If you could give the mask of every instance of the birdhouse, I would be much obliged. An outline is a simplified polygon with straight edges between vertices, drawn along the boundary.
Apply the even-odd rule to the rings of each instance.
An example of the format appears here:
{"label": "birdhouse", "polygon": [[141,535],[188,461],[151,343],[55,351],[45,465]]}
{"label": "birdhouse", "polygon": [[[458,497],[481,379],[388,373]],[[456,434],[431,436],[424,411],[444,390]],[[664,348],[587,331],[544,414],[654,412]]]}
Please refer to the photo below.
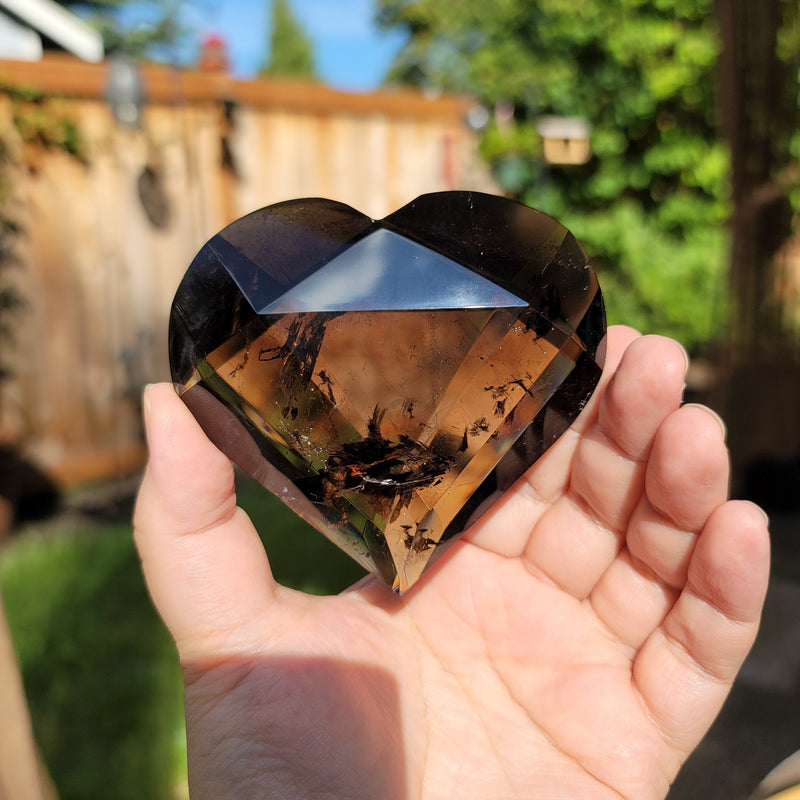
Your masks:
{"label": "birdhouse", "polygon": [[543,150],[544,160],[549,164],[577,165],[587,163],[591,157],[590,143],[589,139],[591,127],[587,120],[577,117],[546,116],[539,119],[537,123],[537,130],[543,141]]}

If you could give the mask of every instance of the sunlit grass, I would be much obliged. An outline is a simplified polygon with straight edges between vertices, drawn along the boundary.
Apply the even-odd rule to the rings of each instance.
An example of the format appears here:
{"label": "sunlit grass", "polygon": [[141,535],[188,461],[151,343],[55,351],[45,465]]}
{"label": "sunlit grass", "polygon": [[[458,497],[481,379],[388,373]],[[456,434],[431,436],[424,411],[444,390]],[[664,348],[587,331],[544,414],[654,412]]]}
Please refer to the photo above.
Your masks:
{"label": "sunlit grass", "polygon": [[129,526],[121,524],[96,526],[71,519],[60,526],[51,522],[26,531],[4,550],[0,564],[0,578],[6,611],[21,666],[35,733],[62,800],[81,800],[113,796],[120,799],[170,798],[184,758],[179,666],[172,644],[150,603],[140,573]]}
{"label": "sunlit grass", "polygon": [[[62,800],[174,800],[185,794],[185,750],[179,664],[174,648],[147,595],[128,521],[110,523],[73,513],[23,529],[0,552],[0,586],[21,666],[36,736]],[[286,585],[319,594],[337,592],[362,576],[362,570],[260,487],[245,481],[240,487],[240,504],[250,513],[266,545],[276,578]]]}

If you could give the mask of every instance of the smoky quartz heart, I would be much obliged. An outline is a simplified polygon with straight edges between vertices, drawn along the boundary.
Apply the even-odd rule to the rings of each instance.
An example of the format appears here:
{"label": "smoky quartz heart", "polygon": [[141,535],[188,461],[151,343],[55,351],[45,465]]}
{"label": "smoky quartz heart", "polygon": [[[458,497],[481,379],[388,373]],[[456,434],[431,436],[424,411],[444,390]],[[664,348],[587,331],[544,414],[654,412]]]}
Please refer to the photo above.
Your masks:
{"label": "smoky quartz heart", "polygon": [[180,394],[211,440],[248,473],[395,591],[405,592],[456,538],[470,519],[523,474],[570,425],[591,397],[601,374],[605,311],[596,276],[580,244],[565,227],[547,215],[505,198],[471,192],[425,194],[379,222],[343,204],[319,198],[288,201],[258,210],[226,227],[201,248],[178,288],[169,321],[171,374]]}

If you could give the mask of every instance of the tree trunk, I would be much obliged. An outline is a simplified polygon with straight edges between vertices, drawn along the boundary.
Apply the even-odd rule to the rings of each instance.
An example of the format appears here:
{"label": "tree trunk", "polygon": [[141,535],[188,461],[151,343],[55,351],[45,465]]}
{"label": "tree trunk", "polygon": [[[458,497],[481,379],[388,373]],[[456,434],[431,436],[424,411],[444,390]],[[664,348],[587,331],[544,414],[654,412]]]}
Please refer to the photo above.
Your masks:
{"label": "tree trunk", "polygon": [[787,260],[780,255],[792,236],[792,210],[787,190],[796,177],[788,143],[798,123],[796,66],[780,59],[778,49],[780,30],[798,15],[790,0],[714,0],[722,43],[719,74],[721,121],[731,149],[733,214],[730,273],[731,313],[728,339],[726,396],[721,403],[728,421],[737,488],[744,489],[741,477],[746,467],[760,460],[784,461],[800,453],[800,356],[797,339],[787,325],[790,298],[780,289]]}

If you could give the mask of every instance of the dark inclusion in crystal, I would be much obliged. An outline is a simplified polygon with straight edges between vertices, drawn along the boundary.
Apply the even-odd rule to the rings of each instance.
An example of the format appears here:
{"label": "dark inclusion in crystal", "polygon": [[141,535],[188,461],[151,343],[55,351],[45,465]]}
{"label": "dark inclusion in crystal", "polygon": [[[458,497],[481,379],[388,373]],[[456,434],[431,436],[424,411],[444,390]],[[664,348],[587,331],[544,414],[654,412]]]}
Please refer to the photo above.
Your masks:
{"label": "dark inclusion in crystal", "polygon": [[261,209],[229,225],[202,248],[184,277],[174,301],[170,323],[171,373],[182,397],[216,445],[288,505],[396,591],[406,591],[494,494],[510,486],[568,427],[590,398],[601,372],[600,343],[606,328],[603,302],[594,271],[580,245],[564,226],[542,213],[502,198],[467,191],[424,195],[383,220],[375,221],[343,204],[323,199],[294,200]]}

